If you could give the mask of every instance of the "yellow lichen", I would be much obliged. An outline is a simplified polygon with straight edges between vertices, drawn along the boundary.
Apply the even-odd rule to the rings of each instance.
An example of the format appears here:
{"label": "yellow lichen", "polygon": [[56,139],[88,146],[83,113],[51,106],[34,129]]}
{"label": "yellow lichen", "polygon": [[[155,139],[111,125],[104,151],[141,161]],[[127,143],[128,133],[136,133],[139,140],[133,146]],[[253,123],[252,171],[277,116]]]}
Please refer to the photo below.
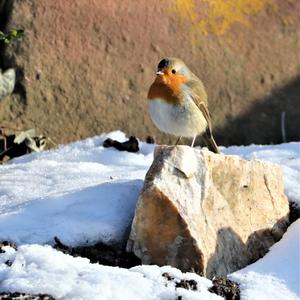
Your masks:
{"label": "yellow lichen", "polygon": [[196,0],[173,0],[173,9],[179,17],[185,20],[190,20],[192,24],[191,30],[193,33],[198,32],[205,35],[212,33],[218,36],[221,36],[228,32],[233,24],[238,23],[248,26],[249,24],[249,17],[256,15],[268,4],[274,5],[272,0],[199,0],[204,8],[206,7],[205,11],[201,12],[196,11]]}
{"label": "yellow lichen", "polygon": [[179,16],[183,18],[184,19],[191,19],[189,20],[194,21],[197,19],[197,15],[195,11],[194,5],[194,1],[192,0],[175,0],[174,7],[176,12],[178,12]]}
{"label": "yellow lichen", "polygon": [[284,24],[285,26],[292,25],[293,25],[295,21],[293,17],[289,15],[288,15],[282,18],[283,25]]}

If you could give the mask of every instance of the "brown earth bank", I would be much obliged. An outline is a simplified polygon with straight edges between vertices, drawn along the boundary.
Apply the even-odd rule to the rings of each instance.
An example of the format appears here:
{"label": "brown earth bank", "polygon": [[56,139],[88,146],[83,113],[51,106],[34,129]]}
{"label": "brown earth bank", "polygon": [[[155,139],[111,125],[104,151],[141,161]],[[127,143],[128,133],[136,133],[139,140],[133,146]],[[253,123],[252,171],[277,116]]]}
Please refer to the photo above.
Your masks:
{"label": "brown earth bank", "polygon": [[0,30],[8,31],[13,28],[22,28],[26,31],[24,39],[6,46],[0,45],[0,67],[4,70],[13,66],[17,72],[17,83],[13,94],[0,100],[0,125],[21,129],[36,128],[60,144],[118,129],[142,139],[149,135],[156,137],[158,143],[174,142],[175,138],[162,134],[154,127],[147,113],[146,94],[154,76],[157,63],[163,56],[177,56],[183,59],[203,81],[207,90],[217,144],[281,143],[283,139],[281,124],[282,116],[285,111],[284,127],[287,141],[300,140],[299,122],[300,116],[300,69],[299,54],[300,2],[296,0],[283,1],[277,0],[240,0],[238,6],[234,0],[225,1],[207,0],[153,0],[149,1],[111,0],[96,1],[84,0],[31,1],[27,0],[0,0]]}

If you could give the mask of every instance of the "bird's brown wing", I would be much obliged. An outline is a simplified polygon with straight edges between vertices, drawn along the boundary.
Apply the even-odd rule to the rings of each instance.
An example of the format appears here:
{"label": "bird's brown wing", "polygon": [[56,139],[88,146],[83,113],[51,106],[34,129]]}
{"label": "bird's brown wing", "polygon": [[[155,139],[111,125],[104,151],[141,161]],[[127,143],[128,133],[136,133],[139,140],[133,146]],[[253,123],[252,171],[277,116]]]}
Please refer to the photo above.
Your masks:
{"label": "bird's brown wing", "polygon": [[210,136],[212,136],[211,119],[209,112],[206,106],[203,102],[198,102],[197,104],[194,100],[195,103],[202,113],[206,120],[208,125],[207,128],[207,130]]}
{"label": "bird's brown wing", "polygon": [[195,79],[191,80],[189,80],[186,84],[190,89],[192,92],[195,104],[198,106],[198,103],[202,103],[205,105],[207,105],[207,95],[203,84],[201,80],[199,80],[194,74]]}
{"label": "bird's brown wing", "polygon": [[212,134],[211,119],[206,104],[205,106],[203,102],[201,102],[197,104],[198,107],[201,111],[207,122],[207,128],[202,137],[204,140],[210,151],[217,153],[219,153],[218,147],[216,143]]}
{"label": "bird's brown wing", "polygon": [[209,112],[207,108],[207,96],[203,83],[199,80],[192,80],[187,83],[187,86],[190,88],[191,92],[191,97],[193,101],[202,113],[205,118],[207,122],[209,131],[211,132],[211,120]]}
{"label": "bird's brown wing", "polygon": [[202,137],[210,150],[216,153],[219,153],[219,151],[216,143],[213,137],[212,132],[211,119],[207,106],[207,95],[205,91],[204,87],[201,81],[200,80],[200,85],[199,83],[195,84],[190,84],[190,87],[192,91],[191,98],[192,98],[194,102],[202,113],[207,123],[207,128],[205,132]]}

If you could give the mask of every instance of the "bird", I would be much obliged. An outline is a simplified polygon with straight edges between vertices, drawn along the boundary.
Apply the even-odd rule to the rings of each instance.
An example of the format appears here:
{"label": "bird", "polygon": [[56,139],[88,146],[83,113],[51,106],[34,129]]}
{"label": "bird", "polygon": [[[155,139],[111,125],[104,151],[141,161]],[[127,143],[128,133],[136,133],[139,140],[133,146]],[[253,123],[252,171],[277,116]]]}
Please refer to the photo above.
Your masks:
{"label": "bird", "polygon": [[148,110],[151,118],[156,127],[163,132],[174,135],[178,137],[176,144],[177,145],[182,137],[186,137],[193,138],[191,147],[193,147],[197,136],[201,135],[209,150],[216,153],[219,153],[218,147],[213,137],[212,132],[211,119],[208,108],[207,95],[203,83],[186,65],[181,59],[174,57],[168,57],[161,59],[157,67],[156,78],[150,87],[148,93]]}

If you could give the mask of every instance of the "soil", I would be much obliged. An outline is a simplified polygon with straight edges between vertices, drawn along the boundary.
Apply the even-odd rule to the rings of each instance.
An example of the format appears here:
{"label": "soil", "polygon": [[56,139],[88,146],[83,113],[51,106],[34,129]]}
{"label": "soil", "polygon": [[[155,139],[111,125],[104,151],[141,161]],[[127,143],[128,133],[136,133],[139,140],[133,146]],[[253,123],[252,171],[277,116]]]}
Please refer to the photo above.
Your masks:
{"label": "soil", "polygon": [[[240,300],[240,291],[239,286],[237,283],[230,280],[225,277],[216,277],[212,279],[213,285],[209,290],[212,293],[214,293],[222,297],[226,300]],[[197,291],[198,289],[197,282],[194,280],[187,280],[183,279],[178,281],[172,276],[168,273],[167,272],[162,274],[162,276],[166,278],[169,281],[175,281],[175,287],[178,288],[183,288],[189,290]],[[177,300],[181,300],[182,298],[180,295],[177,299]]]}
{"label": "soil", "polygon": [[8,241],[4,241],[0,242],[0,253],[3,253],[4,251],[2,248],[2,247],[7,246],[9,246],[16,250],[17,250],[17,245],[15,243]]}
{"label": "soil", "polygon": [[224,277],[215,277],[212,281],[214,286],[210,288],[209,291],[218,295],[222,297],[226,300],[240,300],[240,291],[239,286],[237,283],[230,280]]}
{"label": "soil", "polygon": [[0,293],[0,300],[55,300],[57,299],[49,295],[43,294],[39,294],[33,295],[35,294],[30,294],[14,292],[15,293]]}
{"label": "soil", "polygon": [[296,220],[300,218],[300,206],[295,202],[289,202],[289,210],[290,208],[289,215],[289,222],[292,223],[296,221]]}
{"label": "soil", "polygon": [[125,247],[118,245],[107,245],[99,242],[94,245],[90,246],[85,246],[71,247],[64,244],[55,236],[55,244],[54,248],[63,252],[64,253],[74,256],[86,257],[93,263],[98,263],[103,265],[114,266],[118,266],[124,268],[130,268],[137,265],[141,265],[141,260],[132,253],[126,252]]}

